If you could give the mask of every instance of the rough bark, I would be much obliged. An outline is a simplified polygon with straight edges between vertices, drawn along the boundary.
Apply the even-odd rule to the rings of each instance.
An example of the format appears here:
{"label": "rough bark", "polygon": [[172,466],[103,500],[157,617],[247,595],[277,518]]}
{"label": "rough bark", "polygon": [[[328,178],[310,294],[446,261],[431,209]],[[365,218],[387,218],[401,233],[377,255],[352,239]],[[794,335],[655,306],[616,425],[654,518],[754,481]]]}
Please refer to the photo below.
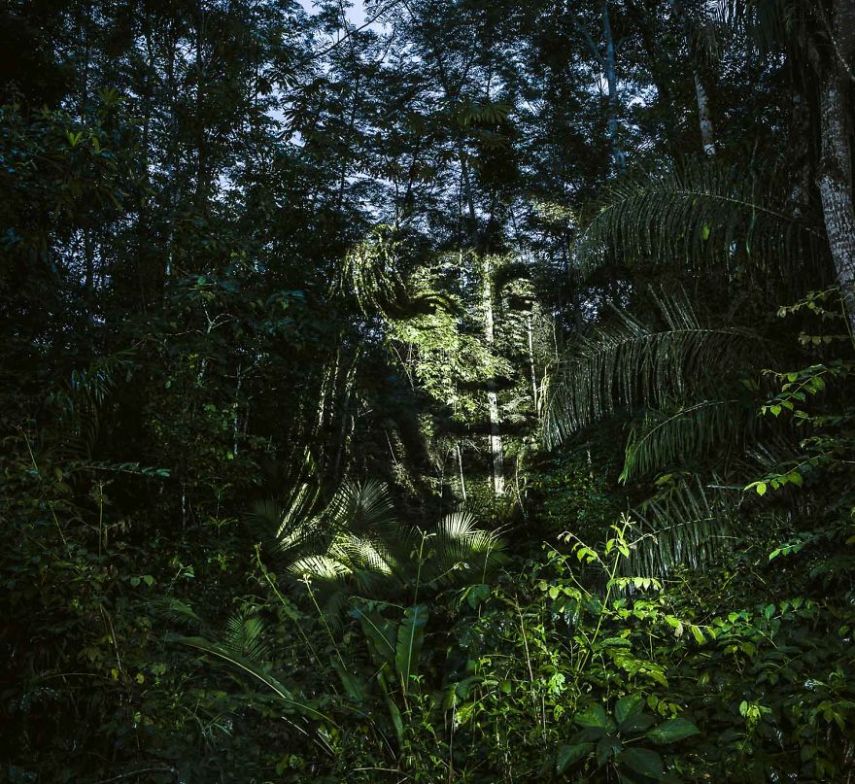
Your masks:
{"label": "rough bark", "polygon": [[855,210],[853,204],[852,158],[848,104],[850,89],[847,66],[855,50],[855,0],[834,0],[832,29],[836,31],[835,46],[841,58],[830,66],[822,84],[820,100],[821,128],[822,136],[819,187],[827,236],[837,279],[847,312],[850,330],[855,336]]}

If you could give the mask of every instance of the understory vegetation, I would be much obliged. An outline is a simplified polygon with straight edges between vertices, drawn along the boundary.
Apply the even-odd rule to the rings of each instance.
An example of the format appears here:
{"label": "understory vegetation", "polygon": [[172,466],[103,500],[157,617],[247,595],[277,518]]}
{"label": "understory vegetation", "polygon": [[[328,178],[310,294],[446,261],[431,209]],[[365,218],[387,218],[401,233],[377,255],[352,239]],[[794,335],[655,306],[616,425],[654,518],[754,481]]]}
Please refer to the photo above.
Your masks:
{"label": "understory vegetation", "polygon": [[649,782],[855,782],[855,218],[853,207],[854,0],[396,0],[349,5],[329,0],[12,0],[0,8],[0,779],[15,784],[167,784]]}

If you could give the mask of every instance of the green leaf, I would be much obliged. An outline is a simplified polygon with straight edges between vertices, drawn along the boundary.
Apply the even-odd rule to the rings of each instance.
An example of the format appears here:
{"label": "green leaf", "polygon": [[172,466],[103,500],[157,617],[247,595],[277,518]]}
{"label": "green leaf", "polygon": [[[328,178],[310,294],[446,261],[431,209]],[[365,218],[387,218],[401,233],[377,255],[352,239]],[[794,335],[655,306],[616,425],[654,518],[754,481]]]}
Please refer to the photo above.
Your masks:
{"label": "green leaf", "polygon": [[636,773],[658,780],[661,780],[664,775],[664,765],[661,756],[656,752],[652,750],[641,748],[630,748],[624,750],[618,758],[619,764],[628,768]]}
{"label": "green leaf", "polygon": [[585,757],[594,749],[594,743],[586,742],[588,743],[570,744],[562,745],[559,749],[556,756],[556,772],[560,774],[564,772],[569,766],[574,764]]}
{"label": "green leaf", "polygon": [[366,692],[366,686],[363,681],[353,674],[349,672],[337,661],[333,660],[332,665],[336,671],[347,695],[355,702],[359,704],[364,701]]}
{"label": "green leaf", "polygon": [[390,667],[396,651],[394,642],[395,632],[393,624],[376,612],[369,614],[364,612],[360,607],[354,608],[354,614],[359,618],[361,626],[365,635],[372,658],[379,667],[388,663]]}
{"label": "green leaf", "polygon": [[428,614],[425,605],[416,605],[405,610],[405,618],[398,627],[395,657],[395,665],[402,682],[403,693],[407,693],[411,676],[415,674],[424,638],[424,628],[427,622]]}
{"label": "green leaf", "polygon": [[490,594],[490,586],[486,584],[477,584],[470,587],[466,592],[466,599],[467,603],[472,609],[476,609],[482,602],[489,598]]}
{"label": "green leaf", "polygon": [[654,723],[654,719],[651,715],[644,713],[638,713],[631,716],[621,725],[620,729],[623,734],[632,735],[636,735],[644,732],[650,728]]}
{"label": "green leaf", "polygon": [[619,740],[614,735],[607,735],[598,742],[596,749],[596,763],[598,768],[602,768],[608,762],[610,758],[617,755],[623,747]]}
{"label": "green leaf", "polygon": [[577,714],[574,720],[576,724],[588,728],[607,729],[609,725],[609,719],[604,709],[601,705],[595,703],[590,705],[581,713]]}
{"label": "green leaf", "polygon": [[647,737],[652,741],[658,745],[670,744],[697,734],[699,734],[699,730],[695,724],[685,719],[679,718],[675,718],[666,721],[648,732]]}
{"label": "green leaf", "polygon": [[615,706],[614,714],[618,724],[622,727],[625,721],[640,711],[644,702],[643,694],[635,693],[619,699]]}

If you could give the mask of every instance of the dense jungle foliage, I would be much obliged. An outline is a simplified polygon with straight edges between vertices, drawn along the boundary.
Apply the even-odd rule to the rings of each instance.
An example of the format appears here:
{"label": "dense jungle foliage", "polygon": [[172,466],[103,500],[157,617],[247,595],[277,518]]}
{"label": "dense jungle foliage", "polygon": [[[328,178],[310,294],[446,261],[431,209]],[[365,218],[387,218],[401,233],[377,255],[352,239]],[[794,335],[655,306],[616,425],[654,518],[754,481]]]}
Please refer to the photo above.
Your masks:
{"label": "dense jungle foliage", "polygon": [[327,783],[522,784],[529,782],[855,782],[855,215],[853,211],[855,0],[365,0],[4,0],[0,13],[0,776],[11,784]]}

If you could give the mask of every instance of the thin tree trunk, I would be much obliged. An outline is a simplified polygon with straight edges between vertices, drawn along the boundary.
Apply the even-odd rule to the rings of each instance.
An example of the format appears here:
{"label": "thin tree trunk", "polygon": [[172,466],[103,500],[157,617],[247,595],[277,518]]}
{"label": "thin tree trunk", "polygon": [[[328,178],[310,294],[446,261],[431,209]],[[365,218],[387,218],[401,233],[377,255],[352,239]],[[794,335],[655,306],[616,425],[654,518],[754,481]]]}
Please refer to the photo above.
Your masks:
{"label": "thin tree trunk", "polygon": [[[489,441],[492,469],[492,478],[494,494],[499,497],[504,494],[504,466],[499,405],[495,380],[491,377],[487,384],[487,396],[490,434]],[[489,257],[485,256],[483,260],[482,275],[482,302],[484,313],[484,326],[485,338],[488,349],[492,352],[495,343],[492,280],[492,265]]]}
{"label": "thin tree trunk", "polygon": [[532,389],[533,412],[537,413],[538,409],[538,386],[533,341],[533,336],[532,315],[529,313],[526,320],[527,332],[527,338]]}
{"label": "thin tree trunk", "polygon": [[716,153],[715,136],[713,123],[709,106],[709,101],[707,93],[702,81],[699,71],[695,69],[694,74],[694,82],[698,113],[698,117],[703,151],[707,156],[714,157]]}
{"label": "thin tree trunk", "polygon": [[608,132],[612,146],[615,168],[619,172],[625,168],[626,156],[620,145],[618,134],[618,106],[616,52],[616,48],[613,36],[609,14],[609,4],[606,0],[603,4],[603,33],[606,46],[604,66],[608,90],[609,115],[608,122]]}
{"label": "thin tree trunk", "polygon": [[820,102],[821,126],[822,135],[819,186],[826,230],[837,279],[847,312],[850,331],[855,336],[855,210],[853,202],[852,164],[848,110],[849,83],[846,64],[850,62],[855,48],[855,0],[834,0],[833,8],[832,29],[836,31],[836,45],[843,61],[831,67],[822,87]]}
{"label": "thin tree trunk", "polygon": [[464,503],[467,499],[467,496],[463,466],[462,449],[459,443],[457,445],[457,454],[462,496]]}

